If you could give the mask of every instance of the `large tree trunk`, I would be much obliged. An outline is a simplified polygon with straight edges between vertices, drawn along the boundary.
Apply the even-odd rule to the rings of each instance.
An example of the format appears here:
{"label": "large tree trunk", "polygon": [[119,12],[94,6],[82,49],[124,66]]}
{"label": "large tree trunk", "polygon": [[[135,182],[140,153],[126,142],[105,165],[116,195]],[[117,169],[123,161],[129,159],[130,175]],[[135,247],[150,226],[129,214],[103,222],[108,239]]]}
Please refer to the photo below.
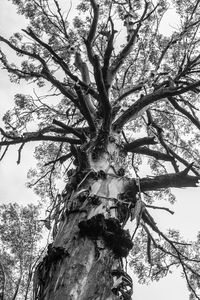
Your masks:
{"label": "large tree trunk", "polygon": [[124,157],[113,139],[108,145],[107,149],[97,159],[92,150],[95,147],[88,148],[81,158],[88,160],[83,169],[69,172],[70,178],[64,195],[65,205],[60,218],[58,232],[54,240],[53,244],[49,246],[48,253],[41,263],[37,266],[35,285],[35,298],[41,300],[69,300],[79,300],[100,299],[104,300],[113,299],[131,299],[132,291],[132,283],[131,279],[123,270],[122,258],[127,256],[132,246],[132,242],[129,232],[122,228],[127,220],[127,215],[128,205],[124,206],[123,210],[119,213],[122,201],[120,200],[124,192],[126,181],[122,167],[125,165]]}

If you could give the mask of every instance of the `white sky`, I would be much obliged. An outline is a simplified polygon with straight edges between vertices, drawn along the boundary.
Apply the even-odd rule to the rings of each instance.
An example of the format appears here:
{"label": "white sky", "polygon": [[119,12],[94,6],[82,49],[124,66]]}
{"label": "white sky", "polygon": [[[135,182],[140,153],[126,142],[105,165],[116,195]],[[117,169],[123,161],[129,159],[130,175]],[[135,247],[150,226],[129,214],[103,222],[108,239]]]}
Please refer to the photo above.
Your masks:
{"label": "white sky", "polygon": [[[0,164],[0,203],[16,202],[25,204],[31,202],[35,202],[37,199],[36,195],[30,190],[25,188],[26,176],[28,170],[33,164],[32,154],[34,147],[31,143],[24,146],[24,149],[20,166],[16,164],[17,158],[17,148],[12,148],[7,154],[4,160]],[[172,216],[166,212],[157,212],[151,211],[161,229],[170,228],[180,229],[183,235],[188,239],[195,238],[200,228],[200,224],[199,213],[200,209],[199,196],[199,188],[194,189],[190,188],[188,189],[176,190],[177,202],[172,208],[176,214]],[[139,285],[134,281],[134,299],[139,300],[149,299],[160,300],[177,299],[188,300],[188,293],[185,282],[181,277],[177,270],[174,274],[169,276],[158,283],[154,283],[148,286]],[[19,30],[24,27],[25,22],[22,16],[16,16],[16,12],[10,0],[0,0],[0,34],[8,37],[14,32]],[[19,92],[28,93],[29,89],[28,84],[13,85],[9,80],[5,71],[0,70],[0,119],[1,119],[6,110],[12,107],[13,99],[14,94]],[[162,25],[162,30],[169,33],[173,32],[173,26],[178,27],[172,22],[177,18],[173,9],[164,17]],[[0,120],[0,126],[3,124]]]}

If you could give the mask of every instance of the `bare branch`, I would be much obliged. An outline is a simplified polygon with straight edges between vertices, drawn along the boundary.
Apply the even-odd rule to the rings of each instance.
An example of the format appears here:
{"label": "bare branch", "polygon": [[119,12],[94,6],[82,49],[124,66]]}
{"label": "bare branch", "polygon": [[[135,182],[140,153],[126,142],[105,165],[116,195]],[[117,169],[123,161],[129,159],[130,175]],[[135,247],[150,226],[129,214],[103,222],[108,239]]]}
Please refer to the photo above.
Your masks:
{"label": "bare branch", "polygon": [[0,158],[0,161],[2,161],[7,151],[8,151],[9,145],[7,145],[4,150]]}
{"label": "bare branch", "polygon": [[54,0],[55,4],[56,4],[57,10],[61,20],[61,22],[63,26],[64,34],[67,39],[68,39],[68,34],[67,34],[65,22],[62,15],[60,6],[59,5],[58,1]]}
{"label": "bare branch", "polygon": [[150,205],[145,204],[146,207],[154,209],[166,210],[167,211],[171,214],[174,214],[174,212],[168,208],[164,207],[162,207]]}

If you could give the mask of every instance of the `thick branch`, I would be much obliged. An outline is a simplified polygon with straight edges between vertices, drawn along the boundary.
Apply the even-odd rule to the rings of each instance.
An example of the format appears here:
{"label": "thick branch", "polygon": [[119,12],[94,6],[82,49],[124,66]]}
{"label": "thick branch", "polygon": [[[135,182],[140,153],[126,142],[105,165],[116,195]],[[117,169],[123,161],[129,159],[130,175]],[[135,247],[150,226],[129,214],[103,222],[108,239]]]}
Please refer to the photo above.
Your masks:
{"label": "thick branch", "polygon": [[129,90],[120,96],[119,97],[116,101],[116,103],[120,103],[118,102],[120,101],[126,97],[137,91],[141,90],[142,89],[144,84],[142,83],[137,84],[139,85],[134,86]]}
{"label": "thick branch", "polygon": [[145,138],[141,138],[133,141],[133,142],[125,144],[124,146],[124,150],[127,152],[134,152],[133,150],[136,148],[144,145],[157,144],[157,142],[156,142],[154,137],[143,137]]}
{"label": "thick branch", "polygon": [[154,157],[155,159],[160,160],[169,161],[173,161],[174,159],[173,157],[167,154],[154,150],[150,149],[146,147],[139,147],[137,148],[136,148],[132,151],[131,152],[135,153],[142,154]]}
{"label": "thick branch", "polygon": [[78,96],[79,99],[80,109],[81,112],[87,121],[92,133],[94,134],[96,131],[96,127],[90,111],[88,107],[87,103],[85,99],[81,89],[80,86],[76,85],[74,87]]}
{"label": "thick branch", "polygon": [[94,74],[96,83],[100,98],[101,104],[102,109],[104,114],[103,117],[103,129],[104,131],[108,131],[110,130],[111,118],[111,105],[109,101],[108,95],[106,90],[104,82],[101,68],[98,56],[96,54],[94,57]]}
{"label": "thick branch", "polygon": [[[90,85],[90,81],[89,70],[87,65],[85,61],[84,63],[81,57],[81,54],[78,52],[76,52],[75,55],[75,65],[79,70],[81,73],[82,78],[83,82],[85,82],[89,87]],[[96,109],[92,101],[91,100],[90,96],[86,91],[85,96],[86,102],[88,107],[90,111],[92,116],[94,117],[96,114]]]}
{"label": "thick branch", "polygon": [[84,140],[84,138],[83,134],[80,133],[75,129],[65,124],[64,123],[57,120],[53,119],[53,124],[54,124],[62,128],[63,128],[66,133],[71,133],[73,134],[82,140]]}
{"label": "thick branch", "polygon": [[114,36],[117,31],[114,30],[114,25],[111,17],[109,17],[109,20],[111,24],[111,33],[108,39],[108,41],[106,49],[104,55],[104,62],[102,70],[103,77],[106,87],[106,89],[109,89],[111,83],[109,79],[109,72],[110,74],[109,65],[110,61],[113,49],[114,49],[113,44],[114,40]]}
{"label": "thick branch", "polygon": [[89,60],[92,65],[94,65],[94,55],[92,47],[93,40],[94,40],[98,23],[99,15],[99,5],[97,5],[95,0],[90,0],[91,5],[93,10],[93,14],[94,14],[93,18],[88,35],[87,39],[84,40],[86,47]]}
{"label": "thick branch", "polygon": [[99,13],[99,6],[96,2],[95,0],[90,0],[90,1],[93,11],[94,14],[92,22],[88,36],[88,41],[90,44],[91,45],[95,36],[96,31],[98,23]]}
{"label": "thick branch", "polygon": [[6,140],[0,142],[0,146],[15,145],[13,144],[25,143],[33,141],[47,141],[60,142],[64,142],[72,144],[80,144],[82,143],[81,140],[77,139],[70,138],[66,137],[58,136],[45,136],[41,134],[37,133],[36,132],[34,137],[34,133],[31,133],[30,136],[26,137],[16,137],[15,139],[11,140],[10,141]]}
{"label": "thick branch", "polygon": [[143,192],[156,190],[164,188],[175,188],[192,187],[196,187],[200,178],[200,177],[187,175],[188,174],[184,174],[184,170],[183,172],[169,174],[157,176],[153,178],[144,178],[140,180],[141,191]]}
{"label": "thick branch", "polygon": [[102,106],[104,110],[104,111],[108,113],[111,109],[111,105],[110,105],[108,96],[103,79],[101,68],[98,56],[96,54],[94,57],[94,69],[95,73],[94,74],[97,87],[99,93]]}

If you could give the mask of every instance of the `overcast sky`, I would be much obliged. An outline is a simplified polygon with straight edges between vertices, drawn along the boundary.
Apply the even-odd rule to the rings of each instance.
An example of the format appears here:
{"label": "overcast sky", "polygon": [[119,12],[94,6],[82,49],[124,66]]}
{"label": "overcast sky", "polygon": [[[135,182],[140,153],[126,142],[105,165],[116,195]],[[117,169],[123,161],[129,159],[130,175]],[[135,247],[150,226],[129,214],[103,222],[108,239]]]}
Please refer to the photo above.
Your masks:
{"label": "overcast sky", "polygon": [[[36,202],[37,198],[30,189],[25,188],[26,176],[28,169],[34,164],[32,157],[34,146],[27,143],[22,154],[22,160],[20,165],[16,165],[17,157],[17,148],[12,148],[7,154],[4,160],[0,164],[0,203],[16,202],[25,204],[31,202]],[[176,190],[177,202],[172,209],[176,212],[173,216],[163,211],[158,213],[152,212],[156,220],[158,225],[161,229],[172,228],[179,229],[187,239],[195,239],[200,227],[199,213],[200,209],[199,188],[193,189],[188,189]],[[188,293],[184,279],[180,278],[180,275],[177,270],[175,273],[162,280],[158,283],[154,283],[148,286],[142,286],[134,283],[134,299],[139,300],[149,299],[160,300],[179,299],[184,300],[188,300]],[[26,22],[21,16],[16,16],[16,11],[10,1],[6,0],[0,0],[0,34],[8,37],[12,33],[19,30],[25,26]],[[18,85],[10,83],[6,72],[1,70],[0,73],[0,120],[6,110],[12,107],[13,99],[15,93],[28,93],[30,88],[26,83]],[[166,32],[171,32],[176,24],[171,21],[176,19],[175,13],[172,9],[163,21],[162,28]],[[3,126],[1,120],[0,125]],[[64,0],[69,3],[69,1]]]}

